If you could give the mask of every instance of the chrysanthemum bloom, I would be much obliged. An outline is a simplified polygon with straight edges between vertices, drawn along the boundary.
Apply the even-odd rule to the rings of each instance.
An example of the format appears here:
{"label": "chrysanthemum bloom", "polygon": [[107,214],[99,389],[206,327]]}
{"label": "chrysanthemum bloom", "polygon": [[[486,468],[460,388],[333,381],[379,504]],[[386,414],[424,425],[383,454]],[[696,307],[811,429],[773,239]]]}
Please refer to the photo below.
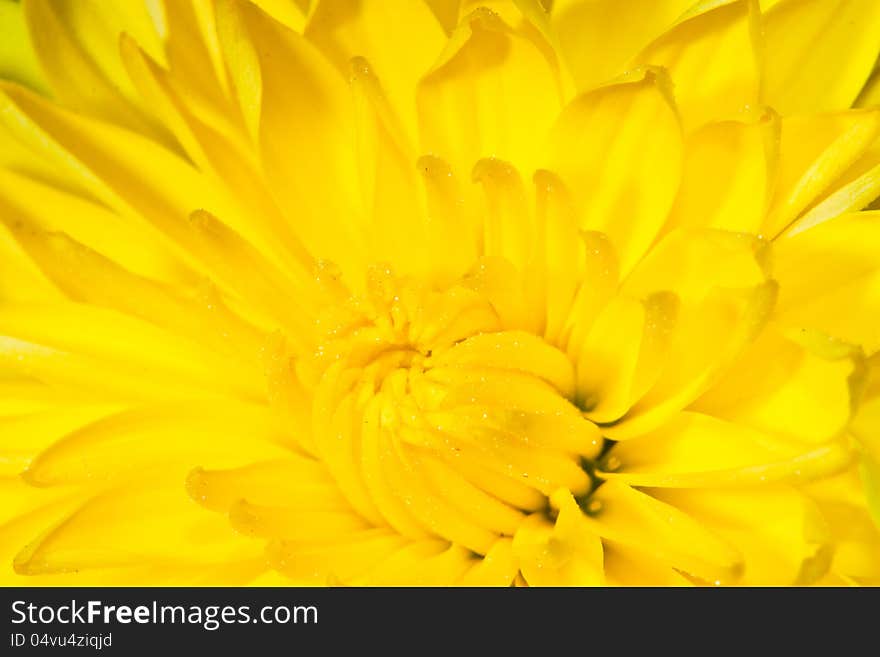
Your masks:
{"label": "chrysanthemum bloom", "polygon": [[880,4],[874,0],[572,0],[471,3],[448,0],[182,0],[146,2],[3,0],[0,103],[0,488],[0,556],[6,583],[44,584],[831,584],[880,582],[880,536],[876,524],[880,494],[880,215],[865,210],[880,194],[880,85],[870,81],[880,45]]}

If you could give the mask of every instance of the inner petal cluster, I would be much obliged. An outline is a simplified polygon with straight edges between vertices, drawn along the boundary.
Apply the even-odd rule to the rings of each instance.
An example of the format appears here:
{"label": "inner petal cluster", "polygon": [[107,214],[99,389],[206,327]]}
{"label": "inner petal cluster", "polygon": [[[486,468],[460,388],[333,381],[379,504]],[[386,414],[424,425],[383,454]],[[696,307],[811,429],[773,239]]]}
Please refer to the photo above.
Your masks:
{"label": "inner petal cluster", "polygon": [[386,267],[376,267],[369,272],[366,294],[328,310],[320,322],[325,337],[312,355],[295,362],[296,375],[312,402],[312,434],[303,444],[324,462],[352,507],[375,526],[389,526],[401,535],[413,539],[437,536],[485,556],[500,535],[513,536],[526,513],[549,509],[548,497],[561,488],[585,499],[593,487],[589,464],[599,455],[603,443],[599,430],[575,405],[575,369],[568,356],[539,337],[521,330],[505,330],[494,307],[468,277],[440,291],[397,277]]}

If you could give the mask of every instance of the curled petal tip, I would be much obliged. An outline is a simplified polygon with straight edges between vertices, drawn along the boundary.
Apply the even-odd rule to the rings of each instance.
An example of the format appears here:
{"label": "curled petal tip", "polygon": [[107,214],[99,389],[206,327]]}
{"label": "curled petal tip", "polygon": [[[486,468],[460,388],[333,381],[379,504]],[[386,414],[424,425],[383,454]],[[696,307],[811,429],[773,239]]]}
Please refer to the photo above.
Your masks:
{"label": "curled petal tip", "polygon": [[509,180],[517,175],[516,169],[511,165],[504,161],[493,156],[480,159],[473,168],[471,176],[473,182],[481,182],[489,180]]}
{"label": "curled petal tip", "polygon": [[450,165],[442,158],[431,154],[427,154],[418,158],[417,163],[417,168],[426,178],[435,179],[445,177],[452,177],[453,174]]}
{"label": "curled petal tip", "polygon": [[374,76],[372,69],[367,59],[361,56],[357,56],[349,59],[349,81],[354,82],[363,78],[373,78]]}

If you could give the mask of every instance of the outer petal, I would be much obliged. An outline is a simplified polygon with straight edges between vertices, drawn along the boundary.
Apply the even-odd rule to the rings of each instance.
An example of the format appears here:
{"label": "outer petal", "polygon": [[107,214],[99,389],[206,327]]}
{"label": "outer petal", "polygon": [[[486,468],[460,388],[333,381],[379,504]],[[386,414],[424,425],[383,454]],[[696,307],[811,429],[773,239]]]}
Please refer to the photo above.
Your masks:
{"label": "outer petal", "polygon": [[45,449],[29,464],[23,478],[31,484],[41,486],[81,484],[97,481],[115,481],[126,480],[138,472],[155,466],[175,469],[179,463],[189,468],[196,463],[209,467],[240,463],[263,458],[283,456],[287,450],[282,447],[284,436],[264,407],[240,405],[230,401],[221,412],[213,403],[186,402],[181,404],[169,404],[139,407],[112,414],[70,431]]}
{"label": "outer petal", "polygon": [[[403,133],[397,114],[392,110],[371,64],[360,57],[351,62],[349,76],[355,107],[359,169],[364,208],[370,227],[366,234],[366,240],[374,261],[390,263],[398,275],[418,275],[426,279],[435,273],[434,265],[437,259],[431,251],[441,245],[428,242],[429,226],[419,198],[415,155],[410,142]],[[441,239],[448,238],[443,229],[448,226],[438,225],[434,235]]]}
{"label": "outer petal", "polygon": [[465,574],[460,583],[466,586],[510,586],[519,571],[519,565],[513,552],[511,540],[504,538],[497,541],[484,558],[477,563]]}
{"label": "outer petal", "polygon": [[264,174],[274,197],[288,218],[296,217],[294,225],[301,240],[315,257],[330,259],[341,267],[348,280],[355,281],[363,270],[365,244],[363,220],[364,214],[359,195],[354,118],[351,93],[342,77],[313,45],[291,30],[287,29],[247,3],[242,3],[242,14],[247,33],[255,47],[261,70],[262,97],[259,142]]}
{"label": "outer petal", "polygon": [[118,57],[117,42],[119,31],[125,29],[136,35],[158,56],[162,53],[158,36],[144,5],[127,2],[128,9],[108,11],[109,6],[94,2],[71,2],[64,0],[54,3],[26,0],[23,7],[34,49],[53,91],[60,101],[67,106],[122,125],[138,129],[160,138],[166,136],[163,130],[157,127],[148,110],[136,100]]}
{"label": "outer petal", "polygon": [[870,458],[876,463],[880,463],[880,355],[875,354],[866,364],[868,369],[862,398],[850,428],[854,436],[858,439]]}
{"label": "outer petal", "polygon": [[23,137],[43,144],[43,148],[49,150],[93,190],[94,195],[124,215],[139,214],[169,236],[188,242],[186,250],[193,251],[193,235],[186,219],[192,210],[199,207],[210,208],[222,215],[237,216],[227,192],[210,182],[185,159],[138,134],[64,110],[21,88],[3,84],[2,100],[9,114],[17,114]]}
{"label": "outer petal", "polygon": [[567,106],[554,127],[549,140],[547,168],[558,173],[574,195],[581,228],[606,232],[617,247],[622,275],[628,272],[644,254],[665,221],[677,191],[681,174],[682,148],[680,128],[668,89],[668,82],[661,72],[652,69],[637,71],[623,81],[580,96]]}
{"label": "outer petal", "polygon": [[813,203],[832,188],[833,184],[864,156],[880,134],[880,110],[855,110],[812,116],[793,116],[782,119],[778,169],[773,199],[762,227],[762,232],[769,237],[775,237],[784,231]]}
{"label": "outer petal", "polygon": [[875,141],[835,182],[829,191],[791,224],[781,237],[791,236],[845,213],[858,211],[867,207],[873,207],[873,203],[880,195],[880,141]]}
{"label": "outer petal", "polygon": [[880,105],[880,69],[875,67],[874,71],[862,90],[855,104],[856,107],[875,107]]}
{"label": "outer petal", "polygon": [[551,503],[558,511],[556,523],[552,525],[544,518],[536,514],[526,519],[517,531],[513,541],[513,550],[520,563],[520,570],[528,583],[533,586],[591,586],[604,584],[602,543],[567,490],[559,490],[552,496]]}
{"label": "outer petal", "polygon": [[2,2],[0,6],[0,22],[3,26],[4,38],[0,44],[0,77],[12,80],[41,91],[46,90],[47,85],[40,70],[39,65],[28,36],[21,6],[19,2]]}
{"label": "outer petal", "polygon": [[853,457],[849,446],[838,442],[817,447],[792,444],[771,435],[754,431],[744,426],[697,413],[686,411],[676,416],[672,421],[652,432],[617,444],[600,467],[614,468],[613,472],[600,472],[601,477],[643,487],[663,487],[682,488],[735,485],[754,485],[769,481],[805,481],[843,470],[851,463]]}
{"label": "outer petal", "polygon": [[486,9],[477,9],[460,24],[434,68],[421,80],[418,91],[418,108],[422,150],[442,157],[452,164],[454,172],[460,175],[467,174],[479,159],[492,156],[510,162],[523,172],[535,169],[542,138],[558,113],[562,103],[556,70],[536,41],[513,30],[496,14]]}
{"label": "outer petal", "polygon": [[727,372],[722,380],[695,404],[696,409],[801,443],[824,443],[840,434],[847,426],[863,372],[858,355],[852,348],[813,335],[812,345],[806,338],[811,337],[805,332],[791,332],[805,343],[801,344],[783,336],[771,325]]}
{"label": "outer petal", "polygon": [[833,553],[832,534],[817,505],[805,495],[795,489],[782,486],[767,486],[758,488],[711,490],[653,490],[654,495],[683,511],[723,538],[738,549],[744,557],[741,583],[747,585],[811,584],[815,582],[829,570]]}
{"label": "outer petal", "polygon": [[[12,235],[20,241],[23,237],[23,226],[55,233],[63,232],[72,236],[80,242],[139,273],[174,284],[192,284],[193,275],[154,233],[140,223],[111,210],[104,205],[52,185],[45,184],[37,178],[0,169],[0,204],[3,214],[0,222],[9,227]],[[40,203],[33,203],[33,198],[40,198]]]}
{"label": "outer petal", "polygon": [[866,496],[870,493],[860,480],[857,470],[853,468],[846,473],[817,483],[809,487],[808,492],[816,502],[827,521],[834,540],[834,555],[831,567],[831,572],[851,582],[875,587],[880,581],[880,530],[866,508]]}
{"label": "outer petal", "polygon": [[843,109],[851,106],[874,67],[880,48],[880,5],[873,0],[785,0],[775,4],[764,16],[764,29],[766,40],[766,102],[784,115]]}
{"label": "outer petal", "polygon": [[605,565],[606,581],[609,586],[632,586],[636,587],[655,586],[692,586],[691,580],[663,561],[632,548],[619,544],[609,544],[605,546]]}
{"label": "outer petal", "polygon": [[[751,235],[710,230],[678,230],[667,235],[636,268],[621,288],[624,293],[639,298],[669,290],[681,302],[660,314],[670,314],[675,307],[674,321],[665,320],[670,327],[661,333],[651,362],[655,372],[645,379],[636,402],[622,418],[605,429],[606,435],[616,440],[632,438],[661,425],[697,398],[716,382],[762,329],[771,313],[775,301],[777,284],[767,279],[767,244]],[[655,319],[651,324],[663,324]]]}
{"label": "outer petal", "polygon": [[13,237],[4,227],[0,231],[0,298],[4,301],[38,301],[57,300],[61,298],[61,294],[30,260]]}
{"label": "outer petal", "polygon": [[737,580],[742,568],[741,554],[716,533],[683,512],[645,493],[618,482],[604,483],[592,496],[598,510],[594,518],[588,517],[584,519],[585,524],[605,540],[639,552],[688,574],[710,581],[719,580],[728,584]]}
{"label": "outer petal", "polygon": [[[66,389],[68,395],[81,398],[90,394],[103,395],[103,401],[135,398],[176,399],[233,394],[253,399],[262,396],[262,380],[242,378],[243,371],[231,362],[192,342],[125,315],[91,306],[69,303],[58,303],[49,305],[23,304],[5,305],[0,313],[0,361],[5,371],[15,373]],[[63,333],[55,329],[60,323],[66,327]]]}
{"label": "outer petal", "polygon": [[[0,415],[0,426],[3,432],[3,441],[0,447],[0,476],[14,476],[20,473],[40,451],[62,436],[112,411],[114,406],[100,405],[76,405],[58,406],[49,410],[20,412]],[[14,392],[8,384],[3,392],[13,398]]]}
{"label": "outer petal", "polygon": [[634,60],[638,64],[663,66],[667,68],[675,84],[676,99],[686,130],[708,122],[743,117],[756,112],[760,102],[761,63],[759,58],[760,36],[759,16],[756,0],[738,0],[720,3],[715,0],[698,3],[668,32],[656,40]]}
{"label": "outer petal", "polygon": [[190,501],[180,483],[179,473],[169,472],[164,479],[140,478],[117,489],[98,494],[87,501],[56,526],[50,528],[16,555],[14,567],[18,573],[33,575],[126,566],[175,566],[205,564],[228,564],[241,560],[255,560],[260,556],[260,547],[229,531],[224,519],[205,513]]}
{"label": "outer petal", "polygon": [[689,135],[685,143],[685,158],[682,184],[667,226],[703,226],[743,232],[759,232],[769,205],[775,179],[778,152],[779,122],[775,115],[769,114],[755,122],[749,123],[729,121],[709,124]]}
{"label": "outer petal", "polygon": [[839,216],[786,239],[778,240],[776,250],[776,275],[781,284],[779,304],[779,321],[787,326],[816,329],[864,347],[871,354],[880,348],[880,260],[880,212],[865,212]]}
{"label": "outer petal", "polygon": [[348,74],[350,60],[354,57],[363,57],[368,61],[386,93],[390,103],[403,122],[406,136],[414,143],[416,134],[415,98],[414,91],[419,78],[429,69],[443,49],[446,39],[443,28],[427,3],[421,1],[399,0],[376,2],[323,0],[317,1],[304,35],[316,44],[338,68],[343,75]]}
{"label": "outer petal", "polygon": [[617,0],[558,0],[553,3],[551,16],[553,26],[558,34],[565,62],[575,80],[579,90],[587,90],[619,75],[631,59],[652,40],[662,34],[693,4],[695,0],[636,0],[622,4]]}

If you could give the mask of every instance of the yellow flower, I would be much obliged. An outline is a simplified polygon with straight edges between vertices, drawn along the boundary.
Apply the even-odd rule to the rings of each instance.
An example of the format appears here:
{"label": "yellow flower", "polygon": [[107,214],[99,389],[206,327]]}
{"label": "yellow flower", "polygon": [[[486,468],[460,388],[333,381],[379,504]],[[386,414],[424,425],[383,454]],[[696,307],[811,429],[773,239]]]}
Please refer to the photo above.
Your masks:
{"label": "yellow flower", "polygon": [[874,0],[533,0],[472,2],[468,0],[188,0],[138,3],[91,0],[2,0],[0,12],[0,222],[0,557],[5,584],[811,584],[880,584],[880,215],[866,209],[880,194],[880,85],[872,73],[880,46],[880,4]]}

